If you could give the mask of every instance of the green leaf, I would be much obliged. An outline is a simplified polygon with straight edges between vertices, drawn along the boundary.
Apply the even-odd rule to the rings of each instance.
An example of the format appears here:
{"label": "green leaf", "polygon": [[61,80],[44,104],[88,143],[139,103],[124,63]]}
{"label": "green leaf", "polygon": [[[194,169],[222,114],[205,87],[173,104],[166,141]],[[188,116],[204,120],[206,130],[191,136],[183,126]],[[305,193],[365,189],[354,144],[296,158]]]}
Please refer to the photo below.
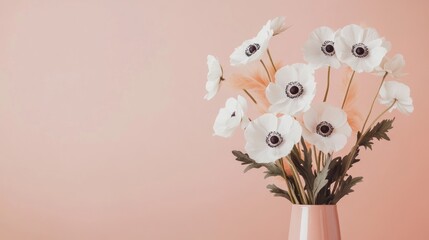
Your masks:
{"label": "green leaf", "polygon": [[330,182],[332,183],[341,177],[343,166],[343,158],[339,157],[335,157],[331,162],[329,167],[330,169],[330,171],[328,173],[328,177],[327,177],[329,181]]}
{"label": "green leaf", "polygon": [[294,148],[290,155],[290,158],[292,161],[299,174],[303,177],[305,184],[306,182],[305,189],[309,190],[309,192],[312,192],[313,187],[315,178],[315,175],[312,168],[312,150],[307,148],[305,144],[305,142],[303,138],[301,138],[301,144],[303,149],[302,152],[303,159],[301,158],[301,154],[299,154],[299,150],[294,146]]}
{"label": "green leaf", "polygon": [[283,178],[284,178],[282,169],[274,163],[258,163],[254,160],[250,158],[248,154],[243,153],[240,151],[233,150],[235,151],[232,151],[233,155],[235,156],[237,161],[241,162],[242,165],[247,165],[243,172],[245,172],[249,171],[251,169],[258,169],[262,167],[266,168],[266,171],[264,171],[265,175],[265,178],[279,176]]}
{"label": "green leaf", "polygon": [[[373,127],[363,135],[362,139],[359,143],[359,146],[363,146],[366,150],[368,148],[372,150],[373,140],[375,139],[380,140],[384,139],[385,140],[390,141],[390,139],[387,134],[393,127],[392,125],[395,119],[394,118],[392,119],[386,119],[379,122]],[[358,132],[357,138],[360,139],[362,133]]]}
{"label": "green leaf", "polygon": [[352,188],[353,186],[362,181],[363,177],[357,177],[353,178],[352,176],[349,176],[346,180],[342,182],[342,183],[335,194],[335,195],[332,202],[335,204],[343,197],[351,193],[355,191]]}
{"label": "green leaf", "polygon": [[318,173],[314,181],[313,188],[313,196],[316,200],[318,194],[322,188],[326,186],[328,183],[329,182],[327,178],[329,170],[329,168],[332,158],[330,155],[328,155],[326,163],[322,170]]}
{"label": "green leaf", "polygon": [[290,202],[291,200],[289,193],[285,190],[282,189],[278,187],[274,184],[269,184],[268,186],[267,184],[267,188],[271,191],[270,192],[274,194],[274,196],[279,197],[283,197],[289,200]]}
{"label": "green leaf", "polygon": [[334,158],[333,164],[336,166],[333,166],[333,176],[328,175],[328,179],[333,179],[338,182],[339,186],[334,196],[331,201],[336,204],[341,198],[350,193],[353,192],[352,187],[358,182],[362,181],[362,177],[353,178],[350,176],[344,180],[340,178],[346,176],[347,171],[353,166],[354,163],[361,161],[357,158],[360,151],[360,147],[368,148],[372,150],[372,146],[374,143],[374,139],[381,140],[383,139],[389,141],[390,139],[387,134],[389,130],[393,128],[393,123],[395,119],[386,119],[379,122],[362,135],[359,131],[357,135],[358,142],[356,146],[345,156],[339,160]]}

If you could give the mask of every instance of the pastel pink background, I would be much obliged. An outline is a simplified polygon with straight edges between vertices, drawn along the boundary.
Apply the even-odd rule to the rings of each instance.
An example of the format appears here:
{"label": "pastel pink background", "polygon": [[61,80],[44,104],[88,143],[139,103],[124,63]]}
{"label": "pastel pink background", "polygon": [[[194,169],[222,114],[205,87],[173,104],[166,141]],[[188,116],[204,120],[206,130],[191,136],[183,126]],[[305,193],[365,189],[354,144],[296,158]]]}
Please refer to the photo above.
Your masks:
{"label": "pastel pink background", "polygon": [[[101,239],[287,239],[291,205],[283,199],[273,197],[264,187],[274,179],[263,180],[260,170],[242,174],[243,169],[230,154],[231,149],[243,149],[244,142],[240,133],[227,140],[211,136],[213,120],[226,98],[238,94],[225,88],[212,102],[203,101],[206,72],[206,54],[215,54],[224,64],[227,75],[236,69],[227,66],[229,53],[245,39],[253,36],[269,18],[284,15],[292,28],[274,40],[271,49],[275,58],[286,63],[303,62],[302,46],[309,33],[318,26],[326,25],[335,28],[354,23],[375,27],[393,43],[392,53],[402,53],[407,61],[405,81],[411,86],[416,110],[410,117],[397,114],[396,128],[390,134],[392,141],[376,144],[374,151],[362,154],[362,161],[353,169],[353,173],[364,175],[364,182],[356,186],[356,192],[341,201],[339,207],[343,239],[350,240],[373,239],[428,239],[428,187],[426,145],[429,116],[427,104],[428,74],[428,2],[416,0],[309,1],[271,0],[265,1],[231,0],[201,1],[194,0],[170,1],[40,0],[34,1],[0,0],[0,239],[86,240]],[[359,74],[362,108],[368,104],[378,82]],[[324,71],[318,86],[324,86]]]}

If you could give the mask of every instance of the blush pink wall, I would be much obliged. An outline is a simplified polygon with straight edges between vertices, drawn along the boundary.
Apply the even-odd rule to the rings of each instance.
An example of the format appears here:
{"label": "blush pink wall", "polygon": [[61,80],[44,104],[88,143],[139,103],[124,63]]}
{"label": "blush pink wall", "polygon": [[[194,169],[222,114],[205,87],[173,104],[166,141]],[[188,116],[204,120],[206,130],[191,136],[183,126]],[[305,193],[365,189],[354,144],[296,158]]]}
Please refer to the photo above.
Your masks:
{"label": "blush pink wall", "polygon": [[[242,167],[232,159],[230,149],[243,149],[244,143],[240,133],[228,140],[212,137],[211,127],[215,116],[227,97],[237,93],[223,90],[211,103],[203,100],[206,69],[206,54],[215,54],[226,64],[233,48],[252,35],[271,17],[284,15],[293,28],[273,41],[273,56],[287,63],[302,62],[301,48],[310,31],[318,26],[327,25],[336,28],[352,23],[365,24],[376,28],[393,43],[392,53],[401,53],[406,57],[408,75],[404,80],[411,86],[416,110],[410,117],[397,114],[396,128],[391,133],[392,142],[377,144],[374,151],[365,153],[353,172],[366,177],[354,193],[339,204],[343,238],[349,240],[374,239],[429,239],[428,217],[427,169],[429,165],[426,152],[428,112],[427,102],[428,76],[428,2],[419,0],[347,1],[340,0],[310,1],[271,0],[265,1],[231,0],[201,1],[194,0],[170,1],[105,1],[99,0],[39,1],[1,0],[0,5],[0,239],[82,240],[107,239],[287,239],[290,204],[282,199],[272,197],[264,187],[273,180],[263,180],[261,171],[242,174]],[[367,99],[376,82],[370,80],[360,77],[361,99]],[[227,73],[234,69],[225,67]]]}

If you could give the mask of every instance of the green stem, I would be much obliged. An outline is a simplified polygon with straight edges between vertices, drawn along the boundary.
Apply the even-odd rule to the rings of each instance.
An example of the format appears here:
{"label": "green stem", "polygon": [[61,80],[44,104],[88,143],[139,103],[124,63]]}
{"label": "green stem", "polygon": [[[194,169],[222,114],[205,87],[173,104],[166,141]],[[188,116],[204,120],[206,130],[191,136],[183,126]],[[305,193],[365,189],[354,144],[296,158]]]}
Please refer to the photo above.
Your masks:
{"label": "green stem", "polygon": [[324,154],[322,154],[322,167],[325,167],[326,165],[326,155]]}
{"label": "green stem", "polygon": [[256,104],[257,104],[257,102],[253,96],[245,89],[241,89],[249,96],[249,99],[250,97],[252,101]]}
{"label": "green stem", "polygon": [[327,84],[325,93],[324,97],[323,102],[326,102],[327,101],[327,97],[329,92],[330,84],[330,76],[331,68],[329,65],[328,67],[327,80]]}
{"label": "green stem", "polygon": [[362,133],[355,145],[353,147],[351,151],[352,154],[348,155],[349,156],[346,160],[345,162],[346,166],[345,170],[339,179],[335,183],[332,193],[335,193],[336,190],[339,182],[340,181],[345,178],[346,173],[350,167],[352,158],[354,155],[359,146],[359,145],[362,140],[364,136],[379,119],[380,118],[396,104],[397,100],[396,98],[393,103],[376,117],[373,121],[369,126],[365,132],[364,134],[362,131]]}
{"label": "green stem", "polygon": [[268,48],[267,49],[267,53],[269,57],[270,63],[271,61],[272,66],[276,73],[277,69],[275,65],[270,52]]}
{"label": "green stem", "polygon": [[352,83],[353,77],[354,79],[355,71],[353,71],[352,75],[349,81],[346,92],[342,105],[341,109],[342,108],[343,109],[345,105],[348,95],[350,87]]}
{"label": "green stem", "polygon": [[[367,130],[368,132],[371,128],[379,119],[380,118],[395,105],[398,100],[396,98],[393,103],[387,108],[376,117],[369,126]],[[361,141],[363,137],[363,133],[362,136],[361,135],[360,139]]]}
{"label": "green stem", "polygon": [[301,146],[299,142],[296,144],[296,148],[298,149],[298,154],[300,155],[298,155],[301,159],[301,152],[302,154],[301,147]]}
{"label": "green stem", "polygon": [[293,163],[289,157],[286,157],[290,166],[291,166],[292,171],[294,180],[297,184],[301,195],[302,200],[304,204],[308,204],[307,196],[306,196],[304,188],[302,186],[301,181],[298,174],[296,169]]}
{"label": "green stem", "polygon": [[290,183],[288,181],[286,173],[284,167],[283,159],[280,159],[279,162],[281,166],[282,170],[282,173],[285,180],[285,182],[287,186],[291,200],[291,201],[293,204],[298,203],[297,197],[296,196],[294,192],[293,193],[291,186],[290,188]]}
{"label": "green stem", "polygon": [[361,130],[361,133],[363,133],[363,129],[364,130],[368,120],[371,114],[376,100],[382,86],[388,74],[388,72],[386,72],[383,77],[376,94],[374,98],[373,99],[371,106],[364,123]]}
{"label": "green stem", "polygon": [[323,151],[319,151],[318,156],[319,167],[318,165],[319,169],[319,171],[321,170],[324,165],[322,161],[322,156],[323,156],[325,155],[321,152]]}
{"label": "green stem", "polygon": [[262,59],[260,61],[264,68],[267,74],[269,81],[270,82],[272,82],[272,80],[269,72],[265,64]]}
{"label": "green stem", "polygon": [[315,159],[317,172],[321,171],[320,170],[320,165],[319,158],[317,156],[317,151],[315,145],[313,145],[313,150]]}
{"label": "green stem", "polygon": [[286,181],[289,191],[291,192],[291,196],[292,198],[290,199],[293,199],[293,202],[291,203],[298,204],[300,203],[298,197],[296,195],[295,191],[293,191],[291,186],[292,186],[290,182],[287,179]]}

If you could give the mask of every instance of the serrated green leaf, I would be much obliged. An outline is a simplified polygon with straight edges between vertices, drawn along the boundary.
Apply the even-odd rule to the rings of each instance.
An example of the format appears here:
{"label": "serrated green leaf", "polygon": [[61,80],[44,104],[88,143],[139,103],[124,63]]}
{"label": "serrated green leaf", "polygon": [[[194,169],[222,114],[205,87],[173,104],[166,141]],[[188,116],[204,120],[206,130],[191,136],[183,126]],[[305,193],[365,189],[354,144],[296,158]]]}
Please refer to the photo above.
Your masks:
{"label": "serrated green leaf", "polygon": [[243,153],[240,151],[233,150],[235,151],[232,151],[233,155],[235,156],[237,161],[240,161],[242,165],[247,165],[245,169],[244,168],[244,172],[246,172],[252,169],[258,169],[262,167],[266,168],[266,171],[264,171],[265,175],[265,178],[277,176],[284,178],[282,169],[274,163],[258,163],[254,160],[250,158],[248,154]]}
{"label": "serrated green leaf", "polygon": [[335,204],[338,203],[339,200],[350,193],[354,192],[355,191],[351,188],[357,184],[357,183],[362,181],[363,177],[357,177],[353,178],[352,176],[349,176],[346,180],[342,182],[342,183],[335,194],[335,195],[332,201],[334,205]]}
{"label": "serrated green leaf", "polygon": [[315,178],[315,175],[312,168],[312,161],[313,163],[312,154],[312,150],[307,148],[305,144],[305,142],[303,138],[301,138],[301,143],[303,148],[302,151],[302,155],[303,159],[301,158],[301,154],[299,154],[299,150],[294,145],[294,150],[291,152],[290,157],[295,167],[298,172],[304,179],[305,184],[304,188],[312,192],[313,187]]}
{"label": "serrated green leaf", "polygon": [[271,191],[270,192],[274,194],[274,196],[281,197],[283,197],[289,200],[290,202],[291,200],[289,193],[285,190],[282,189],[278,187],[274,184],[269,184],[268,186],[267,184],[267,188]]}
{"label": "serrated green leaf", "polygon": [[[359,146],[363,146],[366,150],[368,148],[372,150],[373,140],[375,139],[380,140],[384,139],[385,140],[390,141],[390,139],[387,134],[389,130],[393,128],[393,123],[395,119],[391,119],[386,119],[379,122],[377,124],[364,134],[360,142],[359,141]],[[357,138],[359,139],[360,138],[362,133],[358,132]]]}
{"label": "serrated green leaf", "polygon": [[283,173],[281,169],[282,168],[276,167],[275,168],[271,168],[268,170],[264,171],[265,174],[264,179],[271,177],[275,177],[279,176],[283,178],[284,178]]}

